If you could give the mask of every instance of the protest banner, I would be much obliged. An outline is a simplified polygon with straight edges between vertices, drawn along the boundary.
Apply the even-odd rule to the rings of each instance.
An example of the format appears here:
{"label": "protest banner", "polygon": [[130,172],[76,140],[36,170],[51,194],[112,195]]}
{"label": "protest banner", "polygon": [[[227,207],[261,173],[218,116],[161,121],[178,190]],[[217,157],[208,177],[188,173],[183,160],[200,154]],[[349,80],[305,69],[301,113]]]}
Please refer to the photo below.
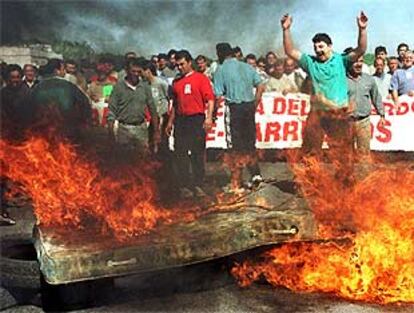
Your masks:
{"label": "protest banner", "polygon": [[[256,124],[257,136],[256,147],[259,149],[273,149],[300,148],[302,144],[302,136],[308,114],[310,110],[310,96],[298,93],[284,95],[274,92],[267,92],[263,94],[261,103],[259,103],[256,114]],[[406,95],[400,97],[400,107],[396,108],[394,104],[391,100],[385,99],[383,101],[386,116],[384,125],[379,124],[380,118],[374,108],[371,113],[371,150],[390,151],[402,150],[403,151],[414,151],[414,140],[412,137],[414,133],[414,98]],[[218,104],[217,119],[212,129],[207,135],[207,148],[227,148],[225,127],[224,126],[224,118],[226,108],[223,101]]]}
{"label": "protest banner", "polygon": [[[297,93],[284,95],[276,92],[267,92],[263,94],[262,99],[258,106],[256,114],[256,124],[257,136],[256,147],[259,149],[275,149],[300,148],[302,144],[302,136],[308,114],[310,110],[310,97],[305,94]],[[379,122],[380,118],[373,107],[371,114],[371,150],[386,151],[414,151],[414,97],[405,95],[400,97],[400,105],[397,109],[391,99],[383,99],[385,111],[385,124],[381,126]],[[206,140],[206,144],[207,148],[212,148],[227,149],[226,134],[224,120],[226,107],[223,100],[218,103],[217,112],[217,118],[211,130],[207,133]],[[107,103],[96,103],[94,106],[99,118],[99,124],[106,125]]]}

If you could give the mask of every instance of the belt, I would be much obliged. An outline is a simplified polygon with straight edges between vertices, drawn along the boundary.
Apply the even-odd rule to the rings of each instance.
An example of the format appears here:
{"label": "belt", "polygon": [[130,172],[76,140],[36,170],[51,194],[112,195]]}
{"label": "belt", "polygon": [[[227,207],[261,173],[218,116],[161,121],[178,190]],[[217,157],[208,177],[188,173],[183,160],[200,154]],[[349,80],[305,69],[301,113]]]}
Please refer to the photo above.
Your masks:
{"label": "belt", "polygon": [[253,102],[255,102],[255,100],[247,101],[235,102],[227,101],[226,99],[226,105],[231,106],[233,106],[242,105],[246,103],[249,104]]}
{"label": "belt", "polygon": [[140,122],[142,123],[135,122],[137,123],[130,123],[119,121],[119,123],[123,125],[134,126],[138,126],[142,125],[145,121]]}
{"label": "belt", "polygon": [[199,116],[199,117],[203,116],[204,118],[205,114],[203,113],[194,113],[196,114],[189,115],[177,114],[176,117],[181,118],[195,117]]}
{"label": "belt", "polygon": [[352,116],[350,117],[352,121],[359,121],[363,120],[367,118],[369,118],[369,114],[368,116],[358,116],[356,117]]}

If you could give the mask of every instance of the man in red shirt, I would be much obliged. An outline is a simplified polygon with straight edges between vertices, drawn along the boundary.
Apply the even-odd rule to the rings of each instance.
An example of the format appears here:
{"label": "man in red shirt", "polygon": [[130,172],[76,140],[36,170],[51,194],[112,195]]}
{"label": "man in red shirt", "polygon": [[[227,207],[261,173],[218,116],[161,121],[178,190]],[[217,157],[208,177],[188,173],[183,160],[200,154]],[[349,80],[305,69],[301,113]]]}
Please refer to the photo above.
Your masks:
{"label": "man in red shirt", "polygon": [[[214,107],[214,94],[209,79],[204,75],[195,71],[192,66],[192,58],[189,52],[185,50],[180,50],[176,55],[177,63],[181,76],[173,81],[173,109],[170,115],[166,129],[167,135],[171,135],[172,128],[174,124],[174,147],[177,163],[177,180],[180,190],[180,197],[187,198],[194,196],[201,197],[206,195],[202,188],[205,171],[205,143],[206,131],[210,130],[212,126],[212,118]],[[190,176],[190,165],[192,171]]]}

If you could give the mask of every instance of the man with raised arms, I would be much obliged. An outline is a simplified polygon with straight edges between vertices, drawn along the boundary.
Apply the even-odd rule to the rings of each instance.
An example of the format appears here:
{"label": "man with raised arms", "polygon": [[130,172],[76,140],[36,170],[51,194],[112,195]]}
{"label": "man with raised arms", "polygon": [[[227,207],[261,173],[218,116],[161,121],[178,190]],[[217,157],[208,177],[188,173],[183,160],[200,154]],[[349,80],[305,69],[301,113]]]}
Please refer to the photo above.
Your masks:
{"label": "man with raised arms", "polygon": [[[312,127],[320,127],[328,137],[328,142],[330,151],[339,162],[333,163],[339,165],[337,169],[337,177],[342,180],[348,180],[352,167],[351,161],[352,141],[349,114],[352,110],[348,100],[347,89],[346,69],[361,56],[365,53],[367,46],[367,25],[368,19],[362,11],[357,18],[358,31],[358,46],[346,55],[342,55],[333,51],[331,38],[326,33],[318,33],[312,38],[315,56],[312,56],[301,52],[294,47],[290,30],[292,23],[292,17],[287,14],[282,17],[281,22],[283,33],[283,39],[284,49],[287,56],[297,61],[300,67],[307,72],[312,82],[311,109],[311,114],[317,116],[317,123],[312,123]],[[309,143],[304,142],[303,146],[309,146]],[[318,149],[321,147],[314,147]]]}

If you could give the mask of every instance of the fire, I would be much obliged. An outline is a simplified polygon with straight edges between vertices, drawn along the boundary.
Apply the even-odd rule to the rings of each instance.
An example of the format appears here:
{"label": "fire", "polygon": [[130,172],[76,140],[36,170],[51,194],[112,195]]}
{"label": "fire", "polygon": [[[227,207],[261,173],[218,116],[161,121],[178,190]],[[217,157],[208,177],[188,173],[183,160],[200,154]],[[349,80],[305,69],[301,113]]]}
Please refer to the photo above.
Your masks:
{"label": "fire", "polygon": [[373,170],[352,187],[345,187],[333,177],[327,167],[313,158],[308,158],[303,164],[293,164],[293,170],[310,205],[319,224],[319,235],[323,240],[315,242],[288,243],[272,249],[263,254],[258,262],[247,261],[234,267],[232,272],[241,286],[247,286],[262,276],[274,286],[284,286],[294,291],[307,292],[322,292],[331,293],[349,299],[380,303],[389,303],[414,302],[414,172],[405,165],[393,165]]}
{"label": "fire", "polygon": [[233,152],[231,153],[226,153],[222,156],[223,160],[223,164],[229,169],[232,174],[230,184],[232,188],[236,188],[240,187],[239,185],[242,175],[242,170],[248,166],[253,164],[256,161],[252,154],[242,154]]}
{"label": "fire", "polygon": [[159,222],[170,222],[171,218],[169,211],[158,207],[155,203],[156,189],[153,181],[150,177],[151,164],[135,164],[115,169],[106,173],[99,169],[98,165],[79,153],[74,145],[63,139],[50,141],[42,137],[33,137],[20,144],[12,143],[4,140],[0,141],[0,156],[3,175],[20,184],[25,192],[31,197],[38,224],[42,224],[46,227],[53,226],[69,229],[75,228],[80,229],[91,226],[98,227],[102,233],[112,232],[119,240],[124,240],[132,236],[144,234],[155,228]]}
{"label": "fire", "polygon": [[58,227],[59,231],[91,229],[92,233],[115,236],[119,241],[126,241],[155,230],[161,224],[186,223],[219,210],[235,209],[234,203],[221,205],[210,198],[202,203],[191,201],[181,201],[167,208],[163,207],[158,200],[158,190],[154,177],[159,164],[132,152],[132,156],[122,154],[121,159],[128,159],[119,162],[119,158],[114,161],[108,154],[114,154],[109,143],[105,139],[97,137],[97,142],[89,146],[84,143],[75,145],[60,135],[59,128],[49,127],[44,131],[36,135],[26,136],[26,140],[19,142],[0,139],[0,150],[1,174],[14,182],[8,195],[9,199],[22,192],[30,197],[38,224],[44,227]]}

